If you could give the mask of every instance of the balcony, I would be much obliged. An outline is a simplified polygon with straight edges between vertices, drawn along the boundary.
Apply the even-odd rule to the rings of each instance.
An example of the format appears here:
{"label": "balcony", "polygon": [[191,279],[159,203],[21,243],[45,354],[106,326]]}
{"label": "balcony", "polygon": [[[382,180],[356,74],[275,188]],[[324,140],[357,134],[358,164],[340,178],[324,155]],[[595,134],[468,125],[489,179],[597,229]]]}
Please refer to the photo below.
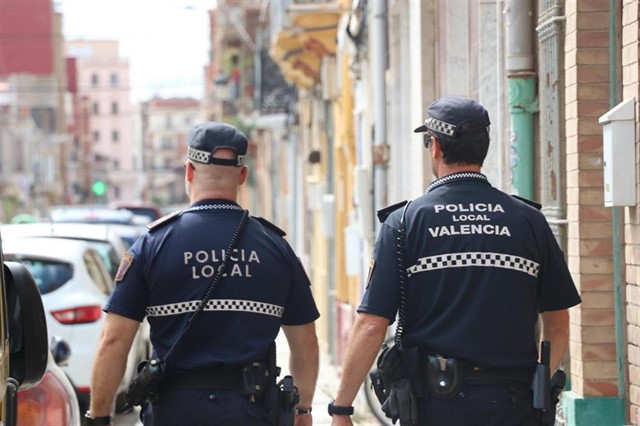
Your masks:
{"label": "balcony", "polygon": [[291,0],[274,12],[282,16],[272,16],[275,22],[280,24],[273,35],[271,48],[269,54],[280,68],[286,79],[301,88],[309,89],[320,80],[320,67],[324,56],[335,56],[336,50],[337,26],[342,15],[350,11],[345,5],[348,1]]}

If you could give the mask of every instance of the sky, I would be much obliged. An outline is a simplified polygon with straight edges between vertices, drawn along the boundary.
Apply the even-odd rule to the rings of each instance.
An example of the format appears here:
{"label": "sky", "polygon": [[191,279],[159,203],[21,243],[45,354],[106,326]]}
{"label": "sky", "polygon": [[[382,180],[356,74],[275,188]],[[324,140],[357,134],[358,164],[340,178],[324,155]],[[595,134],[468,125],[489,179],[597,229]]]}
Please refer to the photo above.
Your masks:
{"label": "sky", "polygon": [[132,101],[137,102],[149,99],[155,95],[163,97],[190,97],[201,98],[203,93],[203,67],[206,63],[210,46],[207,10],[215,8],[216,0],[54,0],[56,10],[63,13],[63,32],[65,39],[90,39],[119,40],[120,56],[129,60],[132,97]]}

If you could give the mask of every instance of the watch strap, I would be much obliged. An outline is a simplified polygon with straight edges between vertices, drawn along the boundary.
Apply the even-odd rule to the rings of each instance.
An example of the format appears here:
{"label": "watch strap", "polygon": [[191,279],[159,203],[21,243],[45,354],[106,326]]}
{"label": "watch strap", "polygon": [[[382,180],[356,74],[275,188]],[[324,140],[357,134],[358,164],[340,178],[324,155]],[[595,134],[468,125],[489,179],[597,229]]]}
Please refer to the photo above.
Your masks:
{"label": "watch strap", "polygon": [[84,416],[85,418],[85,423],[83,423],[87,426],[107,426],[112,424],[112,417],[108,416],[92,417],[89,411],[87,411]]}
{"label": "watch strap", "polygon": [[350,416],[354,414],[354,407],[352,406],[342,406],[336,405],[334,404],[335,400],[331,400],[328,405],[328,413],[330,416],[337,415],[345,415]]}

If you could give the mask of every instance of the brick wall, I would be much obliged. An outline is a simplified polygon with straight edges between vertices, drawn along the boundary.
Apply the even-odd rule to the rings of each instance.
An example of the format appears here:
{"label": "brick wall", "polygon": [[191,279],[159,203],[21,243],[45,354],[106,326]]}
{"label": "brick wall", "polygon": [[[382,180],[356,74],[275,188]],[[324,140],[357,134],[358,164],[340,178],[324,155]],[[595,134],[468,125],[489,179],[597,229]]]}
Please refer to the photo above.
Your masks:
{"label": "brick wall", "polygon": [[603,206],[602,128],[597,119],[609,109],[609,26],[609,2],[598,0],[581,0],[565,2],[566,26],[565,61],[566,81],[567,206],[569,225],[567,254],[570,268],[583,300],[582,304],[571,310],[571,338],[570,345],[572,390],[578,394],[586,397],[617,396],[617,375],[613,286],[612,222],[611,210]]}
{"label": "brick wall", "polygon": [[[629,385],[629,419],[631,424],[640,424],[640,418],[640,210],[637,206],[633,208],[627,208],[625,214],[625,252],[626,266],[624,275],[626,279],[626,302],[629,370],[628,369]],[[623,99],[636,98],[636,123],[640,116],[638,107],[640,96],[639,69],[640,65],[639,54],[639,4],[638,0],[624,0],[622,7],[622,53],[621,57],[622,73]],[[640,145],[637,140],[640,133],[640,126],[636,127],[636,174],[640,168]],[[640,176],[636,176],[637,183]]]}

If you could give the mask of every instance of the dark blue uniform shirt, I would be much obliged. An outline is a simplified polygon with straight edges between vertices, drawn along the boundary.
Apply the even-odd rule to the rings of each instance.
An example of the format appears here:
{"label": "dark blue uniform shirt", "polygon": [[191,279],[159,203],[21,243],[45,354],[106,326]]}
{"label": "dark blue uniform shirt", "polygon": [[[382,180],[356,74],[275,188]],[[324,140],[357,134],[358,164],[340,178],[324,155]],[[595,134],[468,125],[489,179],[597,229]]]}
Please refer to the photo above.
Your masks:
{"label": "dark blue uniform shirt", "polygon": [[[444,177],[432,183],[426,194],[410,203],[406,212],[405,264],[408,277],[405,331],[403,341],[405,347],[417,346],[442,356],[462,359],[483,367],[516,367],[534,365],[537,359],[535,327],[539,312],[564,309],[581,302],[560,248],[543,214],[532,206],[492,187],[484,175],[476,173],[459,173]],[[392,212],[382,226],[375,246],[373,264],[367,289],[358,311],[386,317],[393,323],[399,306],[400,291],[396,250],[396,240],[403,209]]]}
{"label": "dark blue uniform shirt", "polygon": [[[273,226],[250,217],[235,250],[229,257],[226,274],[220,281],[211,300],[173,352],[168,363],[170,369],[195,369],[225,365],[241,365],[251,361],[265,359],[268,345],[275,340],[281,325],[300,325],[315,321],[319,316],[311,291],[309,280],[299,260],[289,245]],[[242,214],[242,209],[236,203],[220,200],[206,200],[195,204],[178,215],[154,227],[131,247],[121,266],[114,291],[105,307],[106,311],[140,321],[147,317],[151,328],[151,338],[155,352],[163,359],[209,287],[217,266],[223,257]]]}

